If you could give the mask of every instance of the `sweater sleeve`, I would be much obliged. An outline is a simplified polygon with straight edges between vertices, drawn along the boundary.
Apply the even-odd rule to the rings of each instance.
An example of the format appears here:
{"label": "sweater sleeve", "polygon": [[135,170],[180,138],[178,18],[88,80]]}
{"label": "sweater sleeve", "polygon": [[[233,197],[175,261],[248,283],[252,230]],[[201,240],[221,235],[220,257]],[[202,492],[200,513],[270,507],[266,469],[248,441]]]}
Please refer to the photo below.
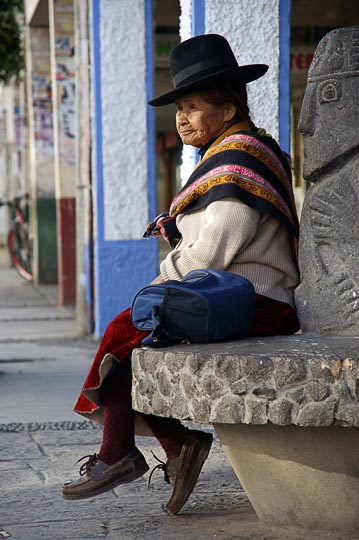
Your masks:
{"label": "sweater sleeve", "polygon": [[160,266],[161,273],[165,280],[172,279],[180,279],[187,273],[195,269],[208,268],[224,270],[229,266],[237,254],[241,253],[251,241],[256,234],[261,214],[235,198],[225,198],[209,204],[204,211],[204,221],[193,242],[186,243],[185,226],[183,232],[183,238],[180,246],[169,253]]}

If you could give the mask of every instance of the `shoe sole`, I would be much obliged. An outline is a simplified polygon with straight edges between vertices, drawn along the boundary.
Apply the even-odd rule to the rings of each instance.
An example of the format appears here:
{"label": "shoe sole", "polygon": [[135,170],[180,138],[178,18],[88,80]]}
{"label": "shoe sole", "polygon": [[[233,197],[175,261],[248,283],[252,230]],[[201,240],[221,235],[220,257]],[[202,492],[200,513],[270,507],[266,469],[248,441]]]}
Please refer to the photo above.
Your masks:
{"label": "shoe sole", "polygon": [[149,466],[146,464],[140,469],[135,471],[120,479],[114,479],[112,482],[108,483],[88,492],[70,493],[62,492],[62,495],[65,500],[80,500],[94,497],[101,494],[106,492],[122,484],[129,483],[139,478],[145,474],[149,470]]}
{"label": "shoe sole", "polygon": [[213,440],[212,434],[206,434],[209,435],[203,443],[196,462],[194,467],[191,472],[191,480],[188,485],[188,488],[181,498],[176,497],[176,502],[171,504],[172,496],[164,507],[165,511],[170,514],[177,514],[183,507],[192,493],[204,464],[209,454]]}

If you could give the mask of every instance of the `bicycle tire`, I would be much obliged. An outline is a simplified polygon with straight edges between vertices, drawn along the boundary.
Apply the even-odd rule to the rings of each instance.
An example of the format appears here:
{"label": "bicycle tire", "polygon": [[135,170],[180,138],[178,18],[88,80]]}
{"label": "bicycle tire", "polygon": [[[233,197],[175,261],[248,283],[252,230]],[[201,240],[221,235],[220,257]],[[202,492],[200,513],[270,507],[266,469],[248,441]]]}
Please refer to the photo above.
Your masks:
{"label": "bicycle tire", "polygon": [[27,240],[25,236],[26,233],[22,230],[21,226],[17,224],[16,228],[11,230],[8,235],[8,248],[13,265],[20,276],[26,280],[30,282],[33,280],[33,276],[31,262],[31,257],[27,245]]}

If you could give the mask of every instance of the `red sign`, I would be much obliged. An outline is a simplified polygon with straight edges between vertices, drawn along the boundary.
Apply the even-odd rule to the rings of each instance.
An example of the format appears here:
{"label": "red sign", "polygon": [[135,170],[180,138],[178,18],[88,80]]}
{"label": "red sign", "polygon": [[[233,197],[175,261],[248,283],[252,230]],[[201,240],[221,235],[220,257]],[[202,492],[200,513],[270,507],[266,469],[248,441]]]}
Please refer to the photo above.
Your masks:
{"label": "red sign", "polygon": [[290,58],[290,67],[291,71],[308,71],[310,65],[314,55],[314,53],[310,51],[311,52],[295,52],[291,53]]}

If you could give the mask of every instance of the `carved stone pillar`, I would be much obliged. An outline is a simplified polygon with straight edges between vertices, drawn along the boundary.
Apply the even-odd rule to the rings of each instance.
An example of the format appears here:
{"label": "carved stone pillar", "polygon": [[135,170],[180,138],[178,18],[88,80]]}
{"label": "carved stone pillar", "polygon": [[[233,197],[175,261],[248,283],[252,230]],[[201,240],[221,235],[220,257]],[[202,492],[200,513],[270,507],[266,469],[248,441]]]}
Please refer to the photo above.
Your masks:
{"label": "carved stone pillar", "polygon": [[295,300],[302,329],[320,334],[337,335],[359,335],[359,99],[359,26],[333,30],[325,36],[319,44],[308,74],[308,82],[300,115],[299,128],[304,138],[304,178],[315,183],[309,190],[306,196],[302,213],[299,252],[299,260],[301,272],[301,283],[296,292]]}

